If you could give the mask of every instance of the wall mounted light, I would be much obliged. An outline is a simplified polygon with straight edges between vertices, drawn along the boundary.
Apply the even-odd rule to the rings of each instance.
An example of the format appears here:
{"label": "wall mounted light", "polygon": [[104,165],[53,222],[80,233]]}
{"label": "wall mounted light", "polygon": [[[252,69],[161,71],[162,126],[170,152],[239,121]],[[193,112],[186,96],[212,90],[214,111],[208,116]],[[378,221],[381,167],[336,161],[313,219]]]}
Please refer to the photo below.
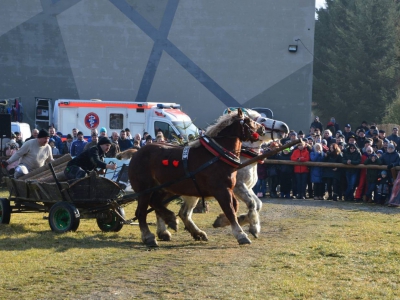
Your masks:
{"label": "wall mounted light", "polygon": [[294,52],[292,53],[297,52],[297,50],[298,46],[296,45],[289,45],[288,50],[290,52]]}

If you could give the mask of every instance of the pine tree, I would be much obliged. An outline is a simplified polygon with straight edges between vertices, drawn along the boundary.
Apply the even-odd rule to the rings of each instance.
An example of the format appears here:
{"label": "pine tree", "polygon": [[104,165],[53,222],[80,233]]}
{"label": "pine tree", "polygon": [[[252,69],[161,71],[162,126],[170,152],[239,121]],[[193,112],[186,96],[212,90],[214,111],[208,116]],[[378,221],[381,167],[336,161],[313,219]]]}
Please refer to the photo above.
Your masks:
{"label": "pine tree", "polygon": [[313,98],[315,113],[319,115],[322,120],[327,120],[333,115],[340,124],[351,123],[354,127],[359,125],[362,120],[379,123],[384,115],[386,107],[395,98],[399,76],[396,54],[396,47],[398,40],[396,33],[397,12],[399,4],[391,0],[328,0],[326,9],[317,10],[318,18],[316,22],[315,43]]}

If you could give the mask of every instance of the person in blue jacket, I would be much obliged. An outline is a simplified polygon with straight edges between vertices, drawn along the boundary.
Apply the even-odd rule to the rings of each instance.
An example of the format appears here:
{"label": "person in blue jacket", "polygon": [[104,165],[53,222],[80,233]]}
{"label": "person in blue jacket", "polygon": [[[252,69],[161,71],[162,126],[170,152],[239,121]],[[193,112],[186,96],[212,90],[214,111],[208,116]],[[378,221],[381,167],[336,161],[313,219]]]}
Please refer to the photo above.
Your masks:
{"label": "person in blue jacket", "polygon": [[[311,182],[313,183],[314,187],[314,200],[323,200],[323,196],[325,192],[325,186],[322,177],[322,167],[311,167],[310,176],[311,174]],[[321,162],[323,161],[325,156],[323,151],[322,146],[320,143],[316,143],[313,147],[313,149],[310,153],[310,160],[313,162]]]}
{"label": "person in blue jacket", "polygon": [[71,146],[71,151],[70,153],[72,157],[77,156],[83,152],[86,144],[88,143],[83,139],[83,134],[80,130],[77,134],[77,140],[73,141],[73,142]]}

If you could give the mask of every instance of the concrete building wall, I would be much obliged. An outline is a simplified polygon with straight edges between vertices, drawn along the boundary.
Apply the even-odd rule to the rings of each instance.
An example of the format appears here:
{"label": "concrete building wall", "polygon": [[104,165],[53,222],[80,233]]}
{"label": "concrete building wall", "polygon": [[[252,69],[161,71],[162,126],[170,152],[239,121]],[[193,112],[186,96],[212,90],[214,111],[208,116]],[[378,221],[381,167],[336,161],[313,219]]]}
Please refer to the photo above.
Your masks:
{"label": "concrete building wall", "polygon": [[[276,118],[287,122],[289,126],[297,130],[307,130],[311,120],[311,104],[315,1],[311,0],[152,0],[10,0],[1,2],[0,13],[0,98],[21,97],[25,112],[24,121],[34,124],[34,97],[118,100],[139,101],[172,101],[182,104],[183,110],[188,113],[199,127],[203,127],[215,120],[227,106],[268,107],[274,111]],[[290,44],[298,45],[298,50],[295,54],[287,51]]]}

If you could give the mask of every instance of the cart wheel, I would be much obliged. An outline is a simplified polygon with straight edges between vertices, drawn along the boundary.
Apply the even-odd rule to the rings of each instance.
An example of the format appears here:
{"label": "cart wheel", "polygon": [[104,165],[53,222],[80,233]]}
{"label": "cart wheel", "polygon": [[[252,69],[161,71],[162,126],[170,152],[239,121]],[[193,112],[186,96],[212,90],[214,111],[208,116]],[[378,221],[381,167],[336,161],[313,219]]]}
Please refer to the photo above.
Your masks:
{"label": "cart wheel", "polygon": [[0,223],[3,224],[9,224],[10,222],[11,212],[10,201],[4,198],[0,198]]}
{"label": "cart wheel", "polygon": [[79,212],[77,208],[71,204],[67,202],[62,201],[54,204],[51,208],[49,214],[49,224],[52,230],[57,233],[64,233],[70,231],[76,231],[79,226],[80,222],[80,216]]}
{"label": "cart wheel", "polygon": [[[97,218],[97,223],[100,229],[104,232],[118,232],[122,229],[123,225],[121,222],[122,221],[120,217],[112,210],[108,210],[108,211],[103,213],[102,216]],[[125,218],[125,212],[123,208],[119,207],[115,210],[117,210],[119,214]]]}

